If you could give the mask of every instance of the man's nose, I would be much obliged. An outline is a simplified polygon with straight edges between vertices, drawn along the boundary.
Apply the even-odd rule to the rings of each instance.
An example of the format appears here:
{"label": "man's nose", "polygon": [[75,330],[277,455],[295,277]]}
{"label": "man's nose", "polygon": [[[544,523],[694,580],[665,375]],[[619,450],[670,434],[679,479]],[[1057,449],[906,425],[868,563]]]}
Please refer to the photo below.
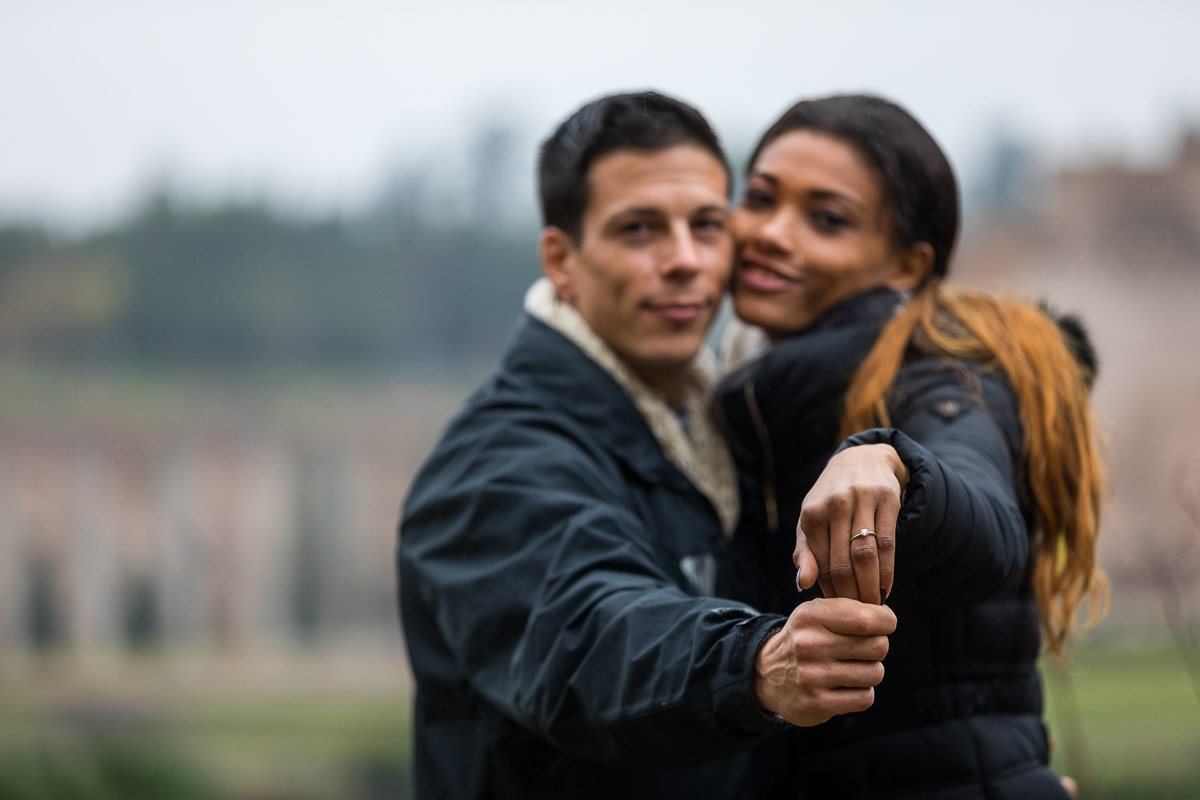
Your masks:
{"label": "man's nose", "polygon": [[701,259],[700,246],[689,224],[674,227],[670,241],[670,253],[664,265],[669,273],[693,273],[699,270],[701,265]]}

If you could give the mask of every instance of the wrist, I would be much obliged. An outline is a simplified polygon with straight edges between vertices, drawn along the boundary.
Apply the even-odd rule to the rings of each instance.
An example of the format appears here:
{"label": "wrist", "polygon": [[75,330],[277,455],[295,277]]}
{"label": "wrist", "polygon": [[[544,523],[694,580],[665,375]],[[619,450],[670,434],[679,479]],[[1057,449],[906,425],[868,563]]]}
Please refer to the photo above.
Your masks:
{"label": "wrist", "polygon": [[779,640],[785,624],[781,623],[766,631],[756,655],[754,665],[754,693],[756,706],[769,718],[783,720],[777,709],[776,695],[771,677],[774,671],[774,665],[778,662],[777,652],[781,644]]}
{"label": "wrist", "polygon": [[902,493],[909,481],[910,475],[909,470],[894,447],[889,444],[878,445],[887,448],[887,452],[889,453],[893,472],[899,483]]}

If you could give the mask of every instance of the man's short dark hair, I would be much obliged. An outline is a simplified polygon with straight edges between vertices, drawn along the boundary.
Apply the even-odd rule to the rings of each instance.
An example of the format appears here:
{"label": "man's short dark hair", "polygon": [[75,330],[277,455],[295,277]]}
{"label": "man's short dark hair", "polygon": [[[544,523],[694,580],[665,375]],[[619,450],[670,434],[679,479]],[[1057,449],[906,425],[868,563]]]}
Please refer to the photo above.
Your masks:
{"label": "man's short dark hair", "polygon": [[582,230],[582,220],[589,196],[588,174],[592,164],[602,156],[621,150],[661,150],[680,145],[695,145],[710,153],[723,166],[729,187],[732,183],[729,163],[714,132],[700,112],[683,102],[656,92],[647,91],[606,96],[586,104],[565,120],[542,145],[538,165],[539,193],[544,225],[557,227],[578,243]]}

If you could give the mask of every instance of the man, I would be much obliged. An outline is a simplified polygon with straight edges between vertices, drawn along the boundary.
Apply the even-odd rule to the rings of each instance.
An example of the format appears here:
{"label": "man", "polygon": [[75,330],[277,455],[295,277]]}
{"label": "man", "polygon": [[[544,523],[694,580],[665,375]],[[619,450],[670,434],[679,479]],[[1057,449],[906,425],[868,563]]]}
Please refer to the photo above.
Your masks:
{"label": "man", "polygon": [[414,714],[417,793],[420,797],[731,797],[751,792],[745,753],[785,724],[810,725],[870,706],[895,618],[887,608],[841,599],[808,603],[786,619],[725,598],[745,596],[730,554],[739,513],[736,480],[728,453],[707,418],[708,363],[700,352],[729,277],[732,246],[728,225],[729,167],[713,132],[695,109],[654,92],[604,97],[577,110],[544,144],[538,166],[544,220],[539,255],[545,277],[529,291],[524,315],[496,372],[454,420],[413,484],[401,524],[398,557],[401,613],[417,688]]}

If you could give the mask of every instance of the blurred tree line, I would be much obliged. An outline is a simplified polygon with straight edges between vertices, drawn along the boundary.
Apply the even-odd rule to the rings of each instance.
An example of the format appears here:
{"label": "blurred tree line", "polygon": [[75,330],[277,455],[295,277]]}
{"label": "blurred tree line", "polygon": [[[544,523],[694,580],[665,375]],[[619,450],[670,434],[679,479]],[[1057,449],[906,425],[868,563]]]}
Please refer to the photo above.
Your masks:
{"label": "blurred tree line", "polygon": [[535,223],[514,217],[509,191],[531,193],[530,181],[512,181],[513,138],[503,127],[485,127],[468,162],[467,201],[448,205],[419,168],[399,174],[372,205],[356,215],[309,216],[283,212],[266,201],[234,201],[204,206],[186,202],[169,189],[157,189],[124,221],[84,236],[68,237],[40,225],[0,223],[0,357],[42,361],[221,363],[304,362],[419,365],[496,355],[515,318],[525,289],[537,275]]}
{"label": "blurred tree line", "polygon": [[[434,158],[396,170],[373,202],[354,214],[305,215],[261,199],[199,204],[165,185],[151,190],[139,207],[121,222],[83,236],[67,236],[42,225],[0,222],[0,357],[42,362],[243,364],[286,363],[389,365],[414,367],[489,361],[498,354],[517,315],[525,289],[538,276],[532,159],[516,132],[520,123],[502,113],[480,120],[461,154]],[[992,166],[967,192],[966,204],[994,217],[1016,210],[1030,193],[1032,155],[1012,136],[999,135],[984,161]],[[736,173],[747,149],[736,143],[730,150]],[[968,222],[979,222],[969,207]]]}

